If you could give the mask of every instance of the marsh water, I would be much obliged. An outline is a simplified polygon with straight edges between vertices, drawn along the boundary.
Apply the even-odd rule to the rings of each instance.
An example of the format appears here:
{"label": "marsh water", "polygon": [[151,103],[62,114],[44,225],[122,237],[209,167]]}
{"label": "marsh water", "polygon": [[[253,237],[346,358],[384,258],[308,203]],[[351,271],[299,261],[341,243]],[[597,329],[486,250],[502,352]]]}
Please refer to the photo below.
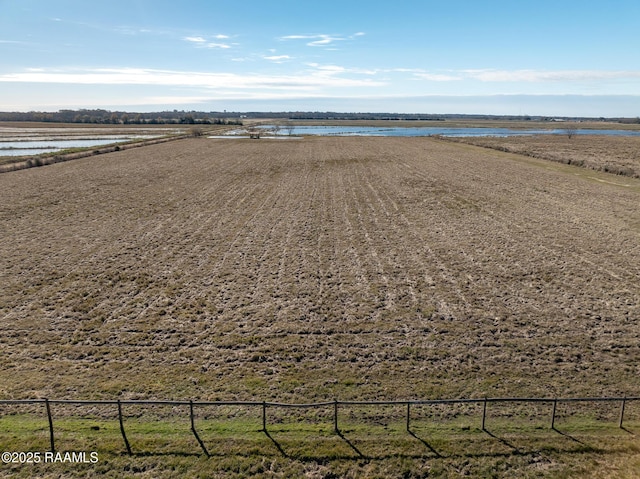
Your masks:
{"label": "marsh water", "polygon": [[176,128],[134,128],[116,131],[110,127],[90,128],[50,127],[39,128],[1,126],[0,131],[0,157],[13,156],[30,156],[48,153],[54,153],[73,148],[90,148],[140,139],[149,139],[176,132]]}
{"label": "marsh water", "polygon": [[[432,136],[436,135],[456,137],[483,136],[495,136],[500,137],[529,135],[566,134],[567,128],[545,129],[516,129],[479,127],[475,128],[417,127],[390,127],[344,126],[292,126],[291,135],[347,136],[404,136],[408,137],[421,136]],[[640,131],[599,129],[576,129],[574,134],[579,135],[633,136],[640,136]],[[281,127],[278,135],[288,135],[289,131]],[[260,128],[272,129],[275,125],[267,125]]]}
{"label": "marsh water", "polygon": [[112,139],[79,139],[75,140],[25,141],[0,141],[0,156],[15,156],[32,155],[55,152],[71,148],[77,148],[99,146],[127,141],[128,138]]}

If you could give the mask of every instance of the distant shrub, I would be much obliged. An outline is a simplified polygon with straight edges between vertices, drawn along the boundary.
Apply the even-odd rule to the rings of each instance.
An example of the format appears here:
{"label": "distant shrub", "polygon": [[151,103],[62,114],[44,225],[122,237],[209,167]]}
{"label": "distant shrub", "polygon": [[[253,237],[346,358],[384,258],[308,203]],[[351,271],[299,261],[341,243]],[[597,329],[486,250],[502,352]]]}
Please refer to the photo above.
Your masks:
{"label": "distant shrub", "polygon": [[602,171],[613,174],[632,177],[635,175],[635,171],[631,168],[624,166],[605,164],[601,169]]}
{"label": "distant shrub", "polygon": [[576,135],[577,130],[575,126],[568,126],[565,130],[565,132],[566,134],[569,139],[574,138],[572,137]]}
{"label": "distant shrub", "polygon": [[204,135],[204,132],[202,128],[197,126],[195,127],[190,128],[190,135],[193,137],[200,137]]}

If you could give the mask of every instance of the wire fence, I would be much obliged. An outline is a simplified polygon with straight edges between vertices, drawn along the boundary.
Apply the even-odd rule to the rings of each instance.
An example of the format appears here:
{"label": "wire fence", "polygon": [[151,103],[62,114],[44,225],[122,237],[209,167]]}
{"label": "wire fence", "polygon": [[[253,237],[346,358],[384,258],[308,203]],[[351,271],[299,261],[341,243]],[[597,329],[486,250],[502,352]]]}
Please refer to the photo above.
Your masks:
{"label": "wire fence", "polygon": [[377,407],[392,406],[405,408],[405,424],[407,433],[411,433],[412,409],[418,406],[449,406],[463,404],[481,406],[482,413],[481,422],[481,431],[487,431],[487,410],[489,405],[499,403],[546,404],[551,405],[550,428],[556,430],[557,406],[562,403],[619,403],[618,427],[624,428],[625,411],[628,403],[640,400],[640,397],[594,397],[572,398],[515,398],[453,399],[381,401],[342,401],[338,400],[314,403],[291,403],[247,401],[190,401],[152,400],[68,400],[56,399],[0,400],[0,405],[43,405],[48,423],[50,447],[51,453],[55,452],[55,439],[54,416],[52,412],[52,405],[101,406],[112,406],[116,407],[120,433],[128,454],[132,455],[132,448],[126,433],[125,422],[126,416],[124,412],[125,406],[179,406],[187,408],[189,415],[190,429],[205,455],[210,456],[205,444],[197,430],[195,408],[211,408],[225,406],[235,406],[245,408],[255,408],[261,411],[262,431],[269,436],[268,423],[268,408],[294,408],[299,409],[328,408],[332,411],[333,429],[335,434],[342,435],[340,428],[340,409],[359,406],[372,406]]}

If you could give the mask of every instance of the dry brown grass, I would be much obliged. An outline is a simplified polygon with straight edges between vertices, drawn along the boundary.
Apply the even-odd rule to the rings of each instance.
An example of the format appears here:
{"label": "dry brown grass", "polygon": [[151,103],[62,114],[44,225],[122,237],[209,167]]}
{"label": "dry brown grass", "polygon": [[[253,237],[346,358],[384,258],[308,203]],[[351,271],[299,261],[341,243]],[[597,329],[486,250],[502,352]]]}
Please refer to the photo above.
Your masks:
{"label": "dry brown grass", "polygon": [[630,188],[611,184],[607,175],[591,173],[598,181],[501,154],[426,139],[394,138],[317,138],[298,141],[183,140],[0,176],[2,236],[0,244],[2,397],[85,397],[313,400],[339,398],[397,399],[468,396],[640,394],[638,383],[640,219],[638,181],[629,180]]}
{"label": "dry brown grass", "polygon": [[451,140],[524,155],[616,174],[633,177],[640,177],[640,137],[625,136],[617,137],[611,137],[599,135],[574,135],[571,139],[566,135],[537,135],[535,136],[515,136],[502,138],[496,137],[472,137],[449,139]]}

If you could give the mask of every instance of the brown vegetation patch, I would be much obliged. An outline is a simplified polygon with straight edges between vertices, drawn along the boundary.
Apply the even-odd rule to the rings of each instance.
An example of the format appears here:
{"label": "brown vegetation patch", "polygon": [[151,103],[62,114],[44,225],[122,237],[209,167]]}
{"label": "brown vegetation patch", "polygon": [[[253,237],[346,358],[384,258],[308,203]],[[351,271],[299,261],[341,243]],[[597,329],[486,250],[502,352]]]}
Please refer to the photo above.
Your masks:
{"label": "brown vegetation patch", "polygon": [[103,155],[100,161],[87,159],[0,175],[0,327],[0,394],[6,398],[62,398],[261,399],[297,402],[333,399],[392,399],[501,396],[637,395],[639,374],[640,228],[637,182],[635,190],[513,160],[510,156],[425,138],[309,138],[299,142],[188,139]]}
{"label": "brown vegetation patch", "polygon": [[537,135],[533,136],[447,138],[450,140],[538,158],[615,174],[638,178],[640,174],[640,137],[624,136],[582,135],[575,135],[571,138],[567,135]]}

